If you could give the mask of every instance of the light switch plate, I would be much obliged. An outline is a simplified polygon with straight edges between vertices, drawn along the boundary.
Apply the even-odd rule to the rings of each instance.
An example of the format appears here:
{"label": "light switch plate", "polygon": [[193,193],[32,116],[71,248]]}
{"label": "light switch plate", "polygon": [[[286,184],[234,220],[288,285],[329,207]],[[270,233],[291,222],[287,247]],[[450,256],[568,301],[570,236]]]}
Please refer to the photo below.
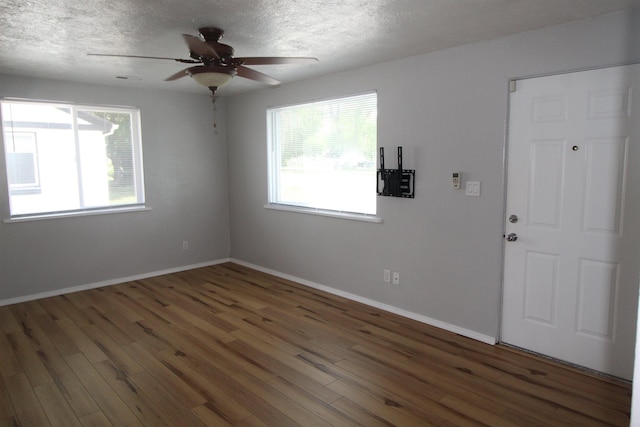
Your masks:
{"label": "light switch plate", "polygon": [[470,196],[480,196],[480,182],[474,181],[468,181],[467,180],[466,185],[465,195]]}

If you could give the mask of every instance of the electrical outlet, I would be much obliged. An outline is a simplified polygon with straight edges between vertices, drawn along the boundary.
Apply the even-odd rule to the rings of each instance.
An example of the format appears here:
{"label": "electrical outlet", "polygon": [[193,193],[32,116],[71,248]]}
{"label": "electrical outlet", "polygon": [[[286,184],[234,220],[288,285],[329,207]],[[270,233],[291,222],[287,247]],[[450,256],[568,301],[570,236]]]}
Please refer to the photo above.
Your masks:
{"label": "electrical outlet", "polygon": [[397,285],[401,284],[400,283],[400,276],[399,272],[393,272],[392,277],[392,284]]}
{"label": "electrical outlet", "polygon": [[391,271],[388,269],[384,269],[383,272],[383,279],[385,283],[391,283]]}
{"label": "electrical outlet", "polygon": [[185,241],[182,242],[182,249],[184,250],[188,250],[189,248],[189,242],[185,240]]}

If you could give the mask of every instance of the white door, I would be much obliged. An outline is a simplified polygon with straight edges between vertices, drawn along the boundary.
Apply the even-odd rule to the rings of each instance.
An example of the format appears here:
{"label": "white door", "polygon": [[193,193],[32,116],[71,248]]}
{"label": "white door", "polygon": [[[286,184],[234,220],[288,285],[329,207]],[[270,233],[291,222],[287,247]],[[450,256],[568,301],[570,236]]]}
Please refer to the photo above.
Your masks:
{"label": "white door", "polygon": [[515,91],[511,93],[508,146],[508,170],[502,335],[503,342],[626,379],[632,378],[638,293],[640,246],[640,64],[516,81]]}

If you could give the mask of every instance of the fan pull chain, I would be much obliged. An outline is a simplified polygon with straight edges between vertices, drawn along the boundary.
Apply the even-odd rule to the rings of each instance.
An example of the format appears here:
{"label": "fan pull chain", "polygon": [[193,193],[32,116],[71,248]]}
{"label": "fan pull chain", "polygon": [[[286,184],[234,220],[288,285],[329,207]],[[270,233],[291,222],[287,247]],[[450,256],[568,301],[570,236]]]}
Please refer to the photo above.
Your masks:
{"label": "fan pull chain", "polygon": [[216,103],[216,98],[212,96],[213,112],[213,128],[215,129],[214,133],[217,134],[217,129],[216,110],[217,112]]}

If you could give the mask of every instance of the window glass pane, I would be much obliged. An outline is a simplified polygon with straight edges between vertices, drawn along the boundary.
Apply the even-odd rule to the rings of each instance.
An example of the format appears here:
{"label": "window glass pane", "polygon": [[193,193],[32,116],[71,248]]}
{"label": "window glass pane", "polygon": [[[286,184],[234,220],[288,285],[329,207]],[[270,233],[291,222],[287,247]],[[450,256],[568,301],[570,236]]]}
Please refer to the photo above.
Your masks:
{"label": "window glass pane", "polygon": [[89,108],[49,103],[3,100],[1,104],[4,146],[9,187],[11,217],[30,215],[68,212],[143,203],[141,172],[141,152],[139,140],[135,131],[138,118],[138,110],[122,108]]}
{"label": "window glass pane", "polygon": [[272,109],[268,111],[272,156],[270,164],[270,202],[275,203],[353,213],[376,214],[376,187],[377,105],[375,92],[363,95]]}
{"label": "window glass pane", "polygon": [[135,173],[133,150],[132,113],[112,112],[108,113],[95,111],[90,113],[102,119],[113,126],[106,134],[105,142],[106,147],[109,200],[112,204],[129,204],[136,203]]}

